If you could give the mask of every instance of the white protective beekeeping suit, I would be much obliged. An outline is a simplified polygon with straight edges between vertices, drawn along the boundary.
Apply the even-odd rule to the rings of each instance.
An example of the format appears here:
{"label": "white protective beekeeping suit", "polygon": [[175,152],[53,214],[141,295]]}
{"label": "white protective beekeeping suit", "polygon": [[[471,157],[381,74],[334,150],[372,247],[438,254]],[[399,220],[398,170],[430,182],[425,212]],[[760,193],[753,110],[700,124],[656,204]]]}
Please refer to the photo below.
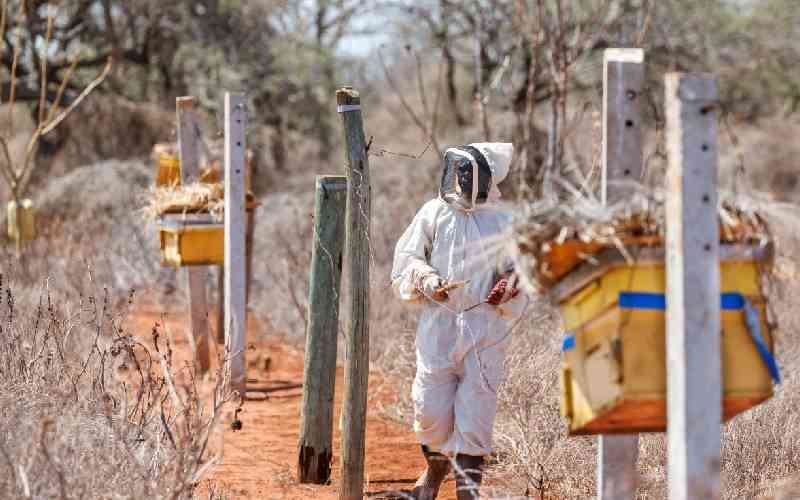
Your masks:
{"label": "white protective beekeeping suit", "polygon": [[[503,363],[510,336],[509,330],[521,311],[521,299],[517,298],[498,307],[483,303],[508,261],[501,256],[502,234],[509,229],[511,214],[499,204],[500,193],[496,186],[507,176],[513,153],[513,145],[508,143],[476,143],[468,146],[448,149],[439,197],[426,203],[419,211],[396,245],[392,275],[393,288],[402,300],[423,304],[416,339],[417,370],[412,392],[415,409],[414,428],[420,442],[435,451],[452,456],[460,454],[481,456],[491,453],[491,437],[496,408],[496,393],[503,379]],[[424,283],[429,276],[438,276],[450,283],[469,281],[464,287],[449,292],[449,300],[439,303],[426,296]],[[462,161],[462,169],[472,176],[473,193],[464,192],[453,179],[453,161]]]}

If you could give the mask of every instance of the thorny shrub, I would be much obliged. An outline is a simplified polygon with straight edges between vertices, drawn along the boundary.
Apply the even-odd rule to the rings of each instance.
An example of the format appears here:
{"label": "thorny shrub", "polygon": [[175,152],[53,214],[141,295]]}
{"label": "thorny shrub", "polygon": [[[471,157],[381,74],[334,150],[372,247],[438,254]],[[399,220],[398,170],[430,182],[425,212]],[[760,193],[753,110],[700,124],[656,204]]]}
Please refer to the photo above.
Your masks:
{"label": "thorny shrub", "polygon": [[37,298],[28,293],[17,295],[7,283],[0,282],[3,300],[0,312],[0,475],[0,498],[191,498],[200,479],[215,462],[211,440],[221,408],[231,399],[224,383],[217,383],[210,403],[200,398],[192,367],[175,366],[169,332],[156,323],[149,333],[128,330],[127,314],[135,298],[132,290],[124,307],[113,308],[108,290],[95,294],[80,294],[72,303],[52,294],[46,282]]}

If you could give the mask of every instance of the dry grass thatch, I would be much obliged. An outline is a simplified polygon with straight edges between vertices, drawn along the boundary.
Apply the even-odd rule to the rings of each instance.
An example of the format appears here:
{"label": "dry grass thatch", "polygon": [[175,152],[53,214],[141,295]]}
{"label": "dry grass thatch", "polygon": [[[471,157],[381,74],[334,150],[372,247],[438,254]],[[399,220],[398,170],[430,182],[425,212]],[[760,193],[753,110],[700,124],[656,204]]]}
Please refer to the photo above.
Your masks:
{"label": "dry grass thatch", "polygon": [[145,194],[144,199],[145,204],[141,211],[146,220],[152,221],[165,214],[194,213],[210,213],[215,220],[221,220],[224,208],[224,186],[220,183],[204,183],[198,182],[186,185],[153,187]]}
{"label": "dry grass thatch", "polygon": [[[631,186],[631,196],[614,204],[604,205],[595,198],[583,195],[564,182],[564,186],[575,195],[568,201],[554,196],[546,197],[525,206],[514,230],[515,252],[524,283],[532,291],[546,290],[566,274],[584,261],[592,262],[592,256],[609,247],[616,247],[629,261],[633,261],[629,247],[662,246],[666,230],[665,192],[658,190],[649,190],[637,184]],[[718,203],[720,226],[720,242],[729,243],[764,245],[771,240],[768,220],[774,217],[791,217],[796,208],[753,193],[720,192]]]}

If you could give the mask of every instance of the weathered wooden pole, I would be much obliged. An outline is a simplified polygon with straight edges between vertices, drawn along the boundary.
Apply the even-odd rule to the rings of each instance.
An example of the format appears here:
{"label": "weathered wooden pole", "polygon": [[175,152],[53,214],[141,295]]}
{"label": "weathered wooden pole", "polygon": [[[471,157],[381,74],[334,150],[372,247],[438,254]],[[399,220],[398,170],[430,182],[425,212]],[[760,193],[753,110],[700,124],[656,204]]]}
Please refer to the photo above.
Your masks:
{"label": "weathered wooden pole", "polygon": [[722,399],[719,248],[719,223],[717,207],[717,121],[718,89],[713,75],[670,73],[665,78],[666,106],[666,139],[668,162],[666,184],[667,304],[668,481],[669,499],[676,500],[720,498],[720,471]]}
{"label": "weathered wooden pole", "polygon": [[316,180],[315,222],[312,255],[305,353],[304,376],[297,476],[300,483],[326,484],[329,480],[332,451],[333,410],[336,373],[337,347],[340,289],[344,238],[345,212],[347,196],[347,179],[343,176],[318,176]]}
{"label": "weathered wooden pole", "polygon": [[225,324],[224,320],[225,304],[225,293],[224,262],[223,265],[217,266],[216,273],[218,296],[217,303],[216,340],[217,344],[224,345],[225,343]]}
{"label": "weathered wooden pole", "polygon": [[[605,49],[604,54],[603,81],[603,121],[601,198],[604,203],[613,203],[628,196],[631,188],[624,181],[640,182],[643,169],[643,161],[641,135],[641,95],[644,82],[644,54],[642,49]],[[627,436],[600,435],[598,441],[597,491],[599,500],[626,499],[635,497],[637,485],[638,435]]]}
{"label": "weathered wooden pole", "polygon": [[[256,207],[247,208],[246,216],[247,220],[246,239],[245,243],[246,249],[246,306],[249,310],[252,284],[253,260],[253,251],[255,235],[256,215],[255,216]],[[216,340],[218,344],[224,344],[225,340],[224,331],[224,265],[217,267],[216,273],[218,294],[217,309],[217,313]],[[248,161],[247,166],[247,179],[252,175],[252,170]],[[249,182],[246,182],[246,189],[249,190]]]}
{"label": "weathered wooden pole", "polygon": [[[189,292],[190,324],[190,331],[189,339],[193,352],[194,358],[197,362],[201,373],[207,372],[210,367],[208,313],[206,291],[207,270],[203,267],[187,267],[187,284]],[[178,128],[177,132],[182,181],[184,185],[198,179],[200,173],[199,154],[200,132],[199,119],[195,111],[196,98],[190,96],[177,98],[176,105]]]}
{"label": "weathered wooden pole", "polygon": [[225,230],[224,257],[225,337],[231,388],[240,392],[243,397],[246,392],[246,364],[245,360],[247,320],[246,315],[246,261],[245,238],[246,225],[245,188],[245,150],[246,111],[243,96],[226,92],[225,99]]}
{"label": "weathered wooden pole", "polygon": [[369,273],[370,251],[369,245],[370,227],[370,187],[368,158],[364,134],[359,93],[348,87],[336,91],[337,110],[342,118],[346,148],[346,170],[348,182],[348,192],[346,216],[347,267],[348,279],[348,307],[350,323],[347,328],[343,411],[344,417],[344,427],[342,433],[342,452],[341,469],[342,483],[339,493],[340,500],[361,500],[363,491],[366,413],[369,366]]}

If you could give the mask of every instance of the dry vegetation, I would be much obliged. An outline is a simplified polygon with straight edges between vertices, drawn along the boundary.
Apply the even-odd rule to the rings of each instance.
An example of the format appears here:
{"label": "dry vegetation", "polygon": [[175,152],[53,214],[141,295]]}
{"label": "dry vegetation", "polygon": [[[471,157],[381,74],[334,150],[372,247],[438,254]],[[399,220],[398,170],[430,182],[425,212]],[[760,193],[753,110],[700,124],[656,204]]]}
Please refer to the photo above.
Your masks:
{"label": "dry vegetation", "polygon": [[132,290],[125,306],[116,307],[111,303],[108,290],[85,294],[74,293],[66,299],[62,292],[53,292],[46,281],[38,293],[18,293],[14,286],[3,283],[2,335],[0,391],[0,428],[7,430],[0,437],[0,495],[4,498],[80,498],[84,497],[191,498],[204,471],[214,463],[212,440],[221,406],[229,399],[221,385],[216,388],[212,405],[200,397],[191,368],[179,366],[173,359],[170,333],[156,323],[149,334],[132,328],[126,315],[135,298]]}
{"label": "dry vegetation", "polygon": [[[505,191],[524,194],[519,182],[543,179],[542,165],[591,189],[599,150],[599,49],[608,44],[636,45],[640,32],[651,63],[647,133],[648,179],[657,185],[663,168],[659,80],[666,69],[714,70],[723,78],[726,126],[721,127],[722,176],[727,189],[760,190],[786,203],[800,203],[798,93],[796,69],[795,1],[769,0],[766,14],[742,20],[715,7],[699,15],[695,1],[573,2],[612,7],[603,23],[590,24],[595,12],[566,11],[565,34],[559,36],[555,2],[483,1],[475,4],[494,7],[481,28],[464,1],[390,2],[391,40],[383,51],[385,72],[370,60],[343,60],[334,56],[345,32],[353,28],[351,12],[340,18],[329,2],[317,2],[319,16],[309,15],[302,2],[208,2],[205,15],[194,14],[191,1],[94,2],[74,0],[63,16],[84,26],[83,36],[56,29],[55,38],[61,46],[98,52],[75,81],[86,83],[114,50],[122,56],[107,85],[66,121],[63,136],[45,137],[31,185],[39,213],[39,235],[19,261],[8,246],[0,249],[3,278],[0,322],[0,498],[128,497],[133,498],[190,497],[195,483],[213,454],[203,446],[213,418],[209,401],[200,399],[185,368],[172,366],[178,396],[171,394],[159,359],[169,360],[166,331],[159,330],[158,353],[150,331],[135,331],[127,319],[130,289],[141,290],[136,300],[172,308],[184,304],[180,274],[158,266],[154,227],[140,217],[141,197],[153,183],[154,169],[147,157],[154,142],[170,140],[174,96],[196,93],[211,116],[218,115],[218,92],[226,88],[247,90],[254,116],[248,138],[260,161],[253,185],[260,202],[251,310],[272,334],[302,345],[308,290],[314,174],[342,172],[336,118],[332,110],[334,81],[348,79],[362,91],[367,136],[374,136],[371,160],[373,191],[371,347],[373,364],[395,383],[399,401],[385,416],[409,423],[416,311],[395,301],[388,280],[395,240],[423,202],[436,194],[439,169],[438,147],[492,138],[515,141],[521,154]],[[591,498],[594,493],[594,439],[566,437],[566,426],[558,415],[560,317],[547,303],[534,302],[514,336],[495,429],[497,449],[487,480],[493,497]],[[770,304],[778,325],[778,356],[784,380],[771,401],[732,420],[724,430],[723,470],[726,498],[796,498],[792,484],[800,479],[800,316],[797,312],[800,228],[792,216],[771,220],[777,251],[775,274],[770,280]],[[665,448],[663,435],[642,438],[639,498],[665,498]],[[20,50],[30,50],[47,25],[38,18],[18,23]],[[85,13],[94,3],[120,16],[116,31]],[[19,136],[8,141],[22,153],[36,120],[17,118]],[[475,84],[472,34],[481,32],[483,73]],[[0,113],[37,116],[35,91],[29,107],[0,108]],[[24,57],[25,86],[37,81],[37,65]],[[119,370],[121,359],[143,363],[139,369]],[[472,93],[483,91],[484,113],[474,106]],[[50,70],[56,90],[67,67]],[[768,23],[770,10],[781,13],[781,22]],[[169,28],[154,30],[162,19],[175,20]],[[537,4],[553,11],[540,20]]]}

